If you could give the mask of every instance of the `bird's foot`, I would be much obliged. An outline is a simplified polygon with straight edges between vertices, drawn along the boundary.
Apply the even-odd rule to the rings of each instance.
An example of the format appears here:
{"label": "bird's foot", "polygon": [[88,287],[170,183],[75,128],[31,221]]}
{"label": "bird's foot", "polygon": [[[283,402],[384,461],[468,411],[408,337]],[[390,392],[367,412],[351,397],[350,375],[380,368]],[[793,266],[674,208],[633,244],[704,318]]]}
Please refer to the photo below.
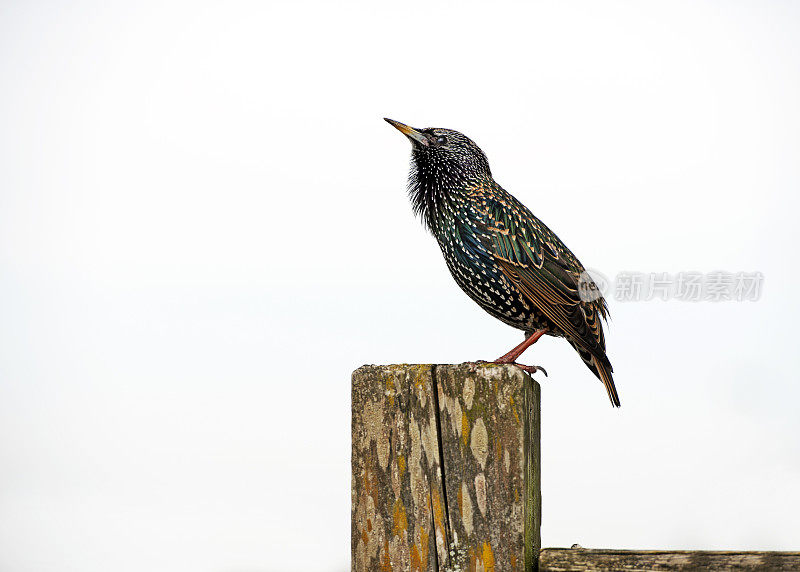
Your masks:
{"label": "bird's foot", "polygon": [[543,367],[539,366],[528,365],[520,364],[514,362],[509,365],[514,365],[519,368],[529,373],[529,374],[533,374],[540,371],[547,377],[549,377],[547,371]]}

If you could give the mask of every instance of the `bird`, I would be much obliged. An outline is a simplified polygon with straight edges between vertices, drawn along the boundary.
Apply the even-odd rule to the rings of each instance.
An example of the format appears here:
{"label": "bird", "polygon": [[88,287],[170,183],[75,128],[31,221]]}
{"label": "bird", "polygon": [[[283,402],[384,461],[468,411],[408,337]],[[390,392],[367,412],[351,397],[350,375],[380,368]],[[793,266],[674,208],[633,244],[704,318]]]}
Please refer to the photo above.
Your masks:
{"label": "bird", "polygon": [[485,154],[474,141],[458,131],[441,128],[414,128],[395,120],[383,118],[406,136],[412,144],[411,170],[408,181],[408,192],[413,211],[436,239],[450,273],[460,288],[486,312],[508,325],[524,332],[524,341],[491,363],[516,365],[532,374],[539,370],[548,375],[544,368],[516,363],[521,354],[544,335],[564,338],[576,351],[584,363],[604,385],[612,405],[619,408],[620,402],[612,375],[613,369],[608,357],[602,323],[609,315],[607,302],[577,257],[553,232],[524,205],[495,181]]}

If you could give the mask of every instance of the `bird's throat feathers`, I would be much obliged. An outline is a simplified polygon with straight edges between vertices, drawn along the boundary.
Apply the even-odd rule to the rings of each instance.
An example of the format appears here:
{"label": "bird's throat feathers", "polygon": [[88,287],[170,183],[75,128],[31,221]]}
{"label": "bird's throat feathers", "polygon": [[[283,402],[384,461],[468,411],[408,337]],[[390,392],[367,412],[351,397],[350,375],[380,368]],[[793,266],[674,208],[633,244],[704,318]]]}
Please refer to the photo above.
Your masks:
{"label": "bird's throat feathers", "polygon": [[489,173],[478,173],[461,164],[447,161],[439,162],[430,160],[426,157],[421,157],[413,153],[408,184],[408,191],[414,213],[419,216],[429,230],[434,231],[443,220],[457,214],[457,210],[464,207],[471,189],[480,184],[482,178],[492,178]]}

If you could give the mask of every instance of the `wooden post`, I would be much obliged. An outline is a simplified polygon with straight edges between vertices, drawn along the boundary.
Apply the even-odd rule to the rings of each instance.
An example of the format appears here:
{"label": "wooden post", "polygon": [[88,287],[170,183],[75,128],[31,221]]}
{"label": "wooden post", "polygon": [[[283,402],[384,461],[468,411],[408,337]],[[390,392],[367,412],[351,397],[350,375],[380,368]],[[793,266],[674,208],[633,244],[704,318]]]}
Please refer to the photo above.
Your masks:
{"label": "wooden post", "polygon": [[568,549],[547,548],[541,551],[539,564],[541,572],[575,572],[598,571],[650,571],[654,570],[715,571],[726,570],[749,571],[800,571],[800,552],[746,552],[724,551],[687,551],[588,549],[578,548]]}
{"label": "wooden post", "polygon": [[352,570],[435,571],[534,571],[540,549],[540,393],[538,384],[516,367],[482,364],[410,365],[365,366],[352,373],[352,429],[351,534]]}

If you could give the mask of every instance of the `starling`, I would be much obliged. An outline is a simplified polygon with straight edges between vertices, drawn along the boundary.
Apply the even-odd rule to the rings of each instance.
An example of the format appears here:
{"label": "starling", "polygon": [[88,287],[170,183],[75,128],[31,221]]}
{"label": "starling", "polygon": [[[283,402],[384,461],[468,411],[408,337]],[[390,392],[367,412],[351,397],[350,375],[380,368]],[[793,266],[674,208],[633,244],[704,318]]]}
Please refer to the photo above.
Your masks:
{"label": "starling", "polygon": [[612,366],[606,354],[604,336],[600,318],[607,319],[608,310],[606,302],[578,259],[548,227],[494,180],[485,154],[472,140],[457,131],[439,128],[416,129],[391,119],[385,120],[410,139],[412,146],[412,165],[408,188],[414,212],[420,216],[426,228],[435,236],[451,274],[461,289],[488,313],[503,322],[524,332],[526,340],[492,363],[514,364],[530,372],[543,371],[541,367],[516,364],[518,357],[543,335],[563,337],[571,344],[591,371],[602,381],[613,405],[619,408],[620,402],[612,376]]}

